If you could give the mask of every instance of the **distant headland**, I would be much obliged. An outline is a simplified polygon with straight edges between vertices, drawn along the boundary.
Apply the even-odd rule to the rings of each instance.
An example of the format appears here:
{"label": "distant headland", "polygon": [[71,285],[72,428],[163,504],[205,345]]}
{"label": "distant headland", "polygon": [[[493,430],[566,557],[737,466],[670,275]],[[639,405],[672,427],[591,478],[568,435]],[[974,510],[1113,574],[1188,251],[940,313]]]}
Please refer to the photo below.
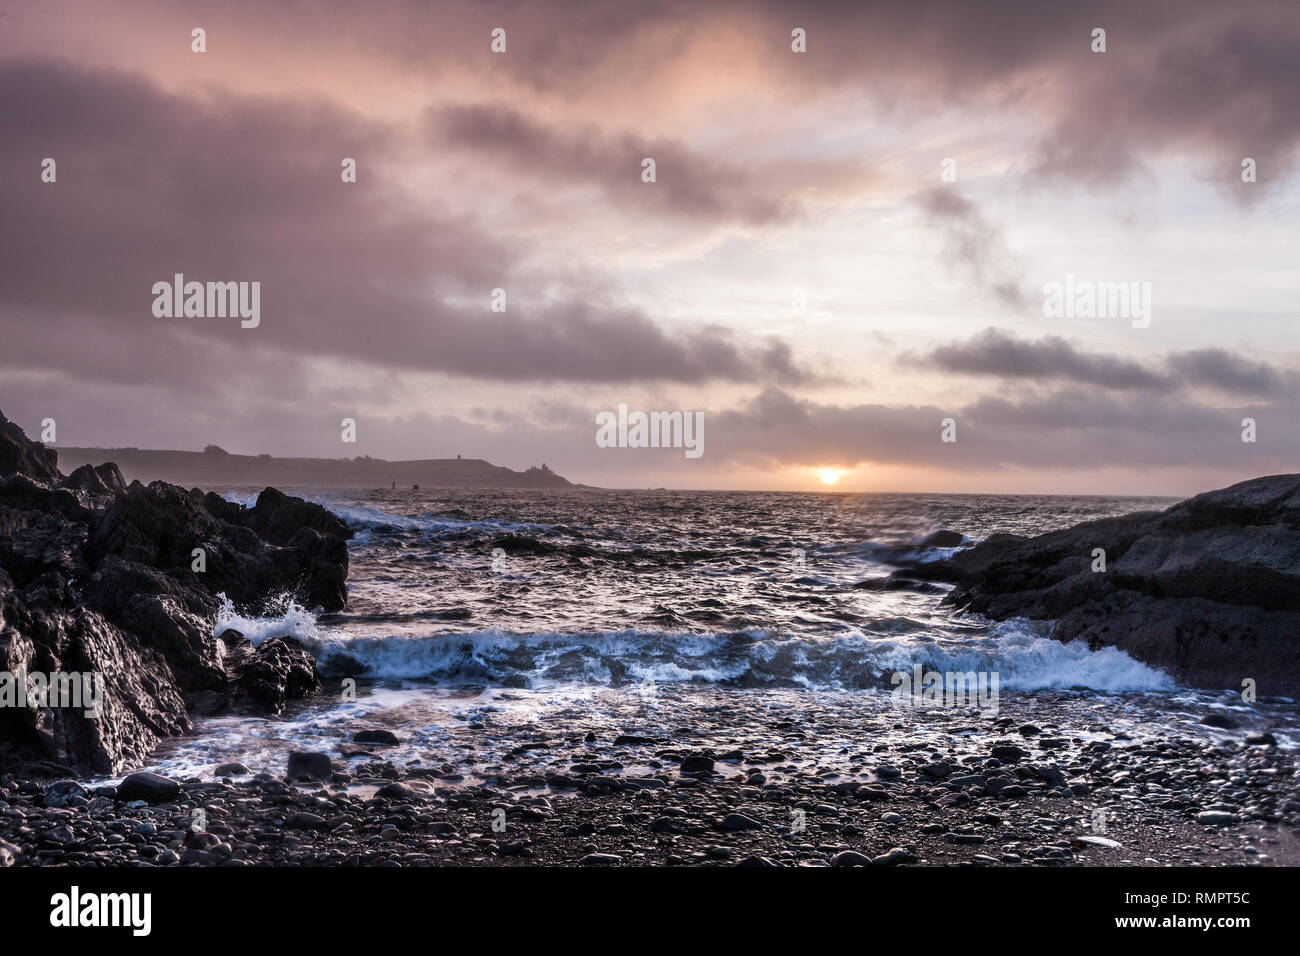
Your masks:
{"label": "distant headland", "polygon": [[70,470],[85,464],[98,465],[110,461],[116,463],[126,479],[147,482],[159,480],[186,486],[297,486],[431,488],[524,488],[547,489],[579,487],[550,470],[545,464],[520,472],[482,460],[461,458],[390,461],[366,456],[338,459],[316,458],[283,458],[266,455],[237,455],[211,444],[201,452],[128,448],[56,447],[61,465]]}

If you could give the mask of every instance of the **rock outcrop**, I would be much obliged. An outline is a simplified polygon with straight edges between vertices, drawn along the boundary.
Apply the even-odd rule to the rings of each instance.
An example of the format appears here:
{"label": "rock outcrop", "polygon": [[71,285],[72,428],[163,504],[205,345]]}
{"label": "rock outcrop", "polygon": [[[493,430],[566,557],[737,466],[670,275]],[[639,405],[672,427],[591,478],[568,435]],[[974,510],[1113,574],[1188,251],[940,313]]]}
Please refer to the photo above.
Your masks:
{"label": "rock outcrop", "polygon": [[[1243,681],[1253,680],[1259,695],[1300,695],[1300,475],[1281,475],[1254,479],[1197,496],[1160,512],[1146,512],[1093,521],[1031,538],[999,534],[947,560],[896,571],[899,580],[943,580],[957,585],[945,601],[999,620],[1015,617],[1055,621],[1053,636],[1062,641],[1085,640],[1093,649],[1112,645],[1194,687],[1242,691]],[[1104,551],[1105,571],[1100,569],[1096,548]]]}
{"label": "rock outcrop", "polygon": [[[234,632],[214,637],[213,627],[223,594],[238,606],[256,612],[268,599],[290,594],[303,605],[337,611],[345,605],[349,528],[324,508],[267,488],[253,508],[160,482],[126,485],[115,465],[84,466],[63,478],[54,452],[28,440],[20,429],[0,414],[0,765],[37,760],[85,771],[116,772],[142,762],[160,739],[191,730],[191,714],[237,710],[273,712],[318,687],[319,677],[312,655],[290,638],[269,638],[256,647]],[[86,676],[84,686],[65,684],[68,695],[41,694],[48,674]]]}

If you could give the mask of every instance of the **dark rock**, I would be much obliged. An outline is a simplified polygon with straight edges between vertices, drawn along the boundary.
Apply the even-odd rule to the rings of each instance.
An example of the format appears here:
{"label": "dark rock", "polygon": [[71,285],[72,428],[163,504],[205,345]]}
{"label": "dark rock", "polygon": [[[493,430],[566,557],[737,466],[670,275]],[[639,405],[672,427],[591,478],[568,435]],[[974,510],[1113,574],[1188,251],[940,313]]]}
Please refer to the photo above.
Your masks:
{"label": "dark rock", "polygon": [[1214,712],[1204,716],[1199,723],[1204,725],[1221,729],[1234,729],[1239,726],[1239,722],[1231,716],[1225,713],[1218,712]]}
{"label": "dark rock", "polygon": [[329,756],[323,753],[313,752],[291,752],[288,758],[287,776],[291,779],[297,779],[304,778],[318,780],[329,780],[332,774],[332,768]]}
{"label": "dark rock", "polygon": [[86,492],[91,498],[115,498],[125,494],[127,485],[116,464],[107,463],[98,466],[84,465],[73,471],[63,483],[63,487]]}
{"label": "dark rock", "polygon": [[349,655],[340,653],[332,653],[320,665],[319,670],[323,675],[333,678],[359,677],[367,673],[371,669],[368,665]]}
{"label": "dark rock", "polygon": [[60,808],[68,806],[69,802],[75,798],[87,798],[88,790],[76,781],[68,779],[57,781],[43,788],[43,796],[46,807]]}
{"label": "dark rock", "polygon": [[233,656],[227,667],[234,702],[251,702],[253,711],[279,714],[288,700],[306,697],[320,686],[320,678],[313,655],[296,639],[287,636],[267,638],[249,655],[243,655],[236,660]]}
{"label": "dark rock", "polygon": [[1003,763],[1009,763],[1013,764],[1027,756],[1027,752],[1019,747],[1012,745],[1001,745],[991,748],[991,755],[995,758]]}
{"label": "dark rock", "polygon": [[214,776],[220,777],[227,776],[235,776],[246,775],[250,773],[249,769],[243,764],[238,762],[229,762],[216,767],[214,771]]}
{"label": "dark rock", "polygon": [[1197,822],[1206,825],[1232,825],[1239,822],[1239,818],[1236,814],[1222,811],[1206,811],[1197,814]]}
{"label": "dark rock", "polygon": [[175,781],[161,775],[149,772],[136,772],[126,777],[117,787],[117,800],[124,802],[130,802],[140,800],[151,804],[164,803],[175,799],[180,794],[180,785]]}
{"label": "dark rock", "polygon": [[20,427],[11,422],[0,412],[0,475],[18,474],[41,481],[55,483],[61,478],[57,466],[57,453],[38,443],[29,441]]}
{"label": "dark rock", "polygon": [[[998,535],[926,569],[933,578],[958,585],[945,601],[999,620],[1015,617],[1055,621],[1052,635],[1060,641],[1083,640],[1092,648],[1113,646],[1191,686],[1239,691],[1244,678],[1256,677],[1260,695],[1300,695],[1300,658],[1293,639],[1300,630],[1300,474],[1261,477],[1197,496],[1161,512],[1143,512],[1092,521],[1028,539]],[[1099,547],[1106,550],[1107,571],[1092,572],[1092,550]]]}
{"label": "dark rock", "polygon": [[325,822],[324,818],[316,814],[301,811],[290,814],[284,824],[286,828],[291,829],[313,830],[322,828]]}
{"label": "dark rock", "polygon": [[415,791],[401,783],[394,782],[386,785],[377,790],[374,796],[377,798],[404,801],[410,801],[416,797]]}
{"label": "dark rock", "polygon": [[701,755],[689,755],[682,758],[680,768],[681,772],[685,774],[705,774],[712,773],[714,769],[714,759]]}
{"label": "dark rock", "polygon": [[867,867],[872,865],[872,859],[864,854],[850,850],[837,853],[831,858],[830,863],[831,867]]}
{"label": "dark rock", "polygon": [[[0,753],[7,759],[56,761],[79,770],[111,774],[145,761],[161,739],[191,731],[190,713],[211,714],[236,706],[261,713],[278,712],[286,700],[309,693],[319,682],[310,652],[288,640],[265,642],[257,649],[214,639],[211,626],[221,605],[219,592],[256,614],[267,597],[288,593],[304,603],[338,610],[345,602],[347,526],[323,508],[267,489],[254,509],[159,482],[125,486],[116,465],[82,466],[64,481],[58,473],[54,453],[26,439],[21,430],[0,415],[0,669],[98,674],[100,713],[77,707],[7,708],[0,712]],[[193,550],[202,548],[207,567],[195,569]]]}
{"label": "dark rock", "polygon": [[964,535],[950,530],[940,530],[925,537],[919,543],[922,547],[939,548],[953,548],[961,546],[965,540]]}
{"label": "dark rock", "polygon": [[368,730],[356,733],[353,738],[353,743],[386,746],[394,746],[400,743],[399,738],[389,730]]}
{"label": "dark rock", "polygon": [[722,829],[730,831],[740,831],[763,828],[763,824],[759,821],[740,813],[729,813],[722,818],[719,825]]}
{"label": "dark rock", "polygon": [[1055,766],[1045,765],[1034,768],[1039,779],[1044,781],[1053,786],[1060,786],[1064,785],[1066,781],[1063,772]]}

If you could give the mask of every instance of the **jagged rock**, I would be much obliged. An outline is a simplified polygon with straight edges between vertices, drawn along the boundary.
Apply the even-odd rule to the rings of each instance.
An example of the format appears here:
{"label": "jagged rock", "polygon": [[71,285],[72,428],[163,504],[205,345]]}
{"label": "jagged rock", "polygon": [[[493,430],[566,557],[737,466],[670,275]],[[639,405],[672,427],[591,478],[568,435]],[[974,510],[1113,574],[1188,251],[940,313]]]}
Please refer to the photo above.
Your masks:
{"label": "jagged rock", "polygon": [[10,421],[0,412],[0,475],[19,474],[42,481],[56,482],[60,477],[57,466],[57,453],[38,443],[29,441],[20,427]]}
{"label": "jagged rock", "polygon": [[[1300,654],[1296,653],[1295,635],[1300,634],[1300,475],[1281,475],[1255,479],[1197,496],[1161,512],[1146,512],[1093,521],[1031,538],[999,534],[947,560],[906,570],[908,577],[948,581],[957,585],[946,601],[999,620],[1015,617],[1055,621],[1053,636],[1062,641],[1084,640],[1094,649],[1112,645],[1192,686],[1240,691],[1246,678],[1255,680],[1258,694],[1292,696],[1300,692]],[[1105,549],[1106,571],[1094,571],[1094,548]]]}
{"label": "jagged rock", "polygon": [[[288,700],[311,693],[320,683],[311,654],[293,639],[270,639],[256,649],[216,639],[211,631],[222,595],[256,613],[267,599],[291,595],[304,604],[336,611],[346,604],[347,526],[322,507],[266,489],[253,509],[163,483],[125,485],[116,465],[84,466],[63,480],[54,453],[29,440],[0,414],[0,666],[5,672],[84,673],[101,682],[97,714],[85,706],[0,707],[0,759],[42,760],[108,774],[145,759],[161,738],[190,731],[190,713],[217,713],[234,706],[261,712],[278,712]],[[195,568],[195,548],[204,549],[204,569]]]}
{"label": "jagged rock", "polygon": [[84,465],[73,471],[63,483],[63,487],[84,491],[94,497],[116,497],[125,493],[127,486],[119,469],[114,463],[108,463],[97,466]]}
{"label": "jagged rock", "polygon": [[239,695],[256,705],[255,710],[279,714],[287,701],[305,697],[320,686],[320,678],[314,657],[294,637],[270,637],[259,644],[252,655],[246,657],[236,666],[228,668]]}

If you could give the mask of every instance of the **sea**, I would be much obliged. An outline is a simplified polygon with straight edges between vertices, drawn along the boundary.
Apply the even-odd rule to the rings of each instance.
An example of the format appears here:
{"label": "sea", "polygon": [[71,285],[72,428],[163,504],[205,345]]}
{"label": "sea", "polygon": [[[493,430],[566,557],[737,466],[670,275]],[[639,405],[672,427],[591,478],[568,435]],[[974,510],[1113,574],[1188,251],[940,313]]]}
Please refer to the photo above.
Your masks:
{"label": "sea", "polygon": [[[1050,622],[991,621],[944,604],[945,584],[888,590],[871,585],[905,563],[941,559],[998,531],[1032,535],[1101,517],[1166,508],[1176,499],[1084,496],[714,492],[569,489],[552,491],[285,489],[331,509],[351,526],[348,607],[337,614],[301,606],[288,595],[272,595],[258,608],[225,604],[213,625],[214,635],[233,627],[255,642],[288,633],[310,647],[322,664],[348,662],[356,684],[330,677],[324,695],[277,717],[219,717],[201,722],[192,736],[165,742],[149,768],[174,775],[202,775],[226,760],[282,774],[287,751],[331,749],[345,763],[349,733],[358,726],[391,729],[401,744],[384,752],[388,760],[441,767],[446,780],[488,780],[501,755],[470,751],[451,728],[493,729],[502,752],[535,735],[581,726],[670,735],[685,706],[736,707],[738,718],[840,700],[880,708],[898,704],[889,675],[922,671],[996,674],[1002,705],[1039,714],[1068,709],[1073,728],[1104,727],[1107,733],[1163,733],[1212,740],[1235,732],[1204,723],[1208,714],[1226,715],[1226,723],[1274,732],[1285,747],[1297,742],[1297,707],[1292,701],[1245,701],[1238,692],[1193,690],[1121,651],[1053,640]],[[226,489],[225,497],[250,506],[255,489]],[[940,547],[927,543],[939,531],[951,532]]]}

